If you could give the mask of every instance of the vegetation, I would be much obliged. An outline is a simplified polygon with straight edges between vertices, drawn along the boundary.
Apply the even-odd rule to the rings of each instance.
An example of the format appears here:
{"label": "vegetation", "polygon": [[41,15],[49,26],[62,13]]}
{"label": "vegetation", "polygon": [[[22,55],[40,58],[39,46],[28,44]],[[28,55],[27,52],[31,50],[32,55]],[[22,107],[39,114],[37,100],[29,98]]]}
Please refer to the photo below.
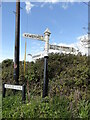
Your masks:
{"label": "vegetation", "polygon": [[[26,104],[21,103],[21,93],[17,92],[18,93],[14,96],[12,91],[10,90],[7,91],[6,94],[7,97],[3,99],[3,118],[24,118],[32,118],[36,117],[43,118],[71,118],[89,118],[90,116],[90,80],[89,57],[85,56],[77,55],[79,56],[71,55],[72,54],[67,55],[61,54],[62,55],[56,54],[51,54],[49,55],[48,64],[48,72],[49,82],[48,97],[42,99],[43,78],[44,64],[44,60],[42,59],[37,60],[35,63],[31,62],[32,63],[28,62],[26,64],[26,72],[24,77],[23,61],[20,62],[20,67],[19,84],[28,83],[27,86],[27,97]],[[2,63],[2,79],[4,83],[16,84],[15,83],[13,79],[13,61],[11,60],[4,60]]]}

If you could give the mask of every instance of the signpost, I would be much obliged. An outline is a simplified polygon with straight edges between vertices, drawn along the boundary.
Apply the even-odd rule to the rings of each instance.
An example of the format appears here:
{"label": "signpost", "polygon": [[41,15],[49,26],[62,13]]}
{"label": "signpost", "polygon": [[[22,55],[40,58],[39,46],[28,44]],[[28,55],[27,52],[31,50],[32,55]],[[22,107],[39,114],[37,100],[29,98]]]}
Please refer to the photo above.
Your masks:
{"label": "signpost", "polygon": [[44,61],[44,77],[43,90],[43,97],[42,95],[43,98],[47,96],[48,94],[48,81],[49,83],[48,78],[48,59],[49,45],[49,38],[51,33],[48,28],[47,28],[44,33],[45,37],[44,35],[45,44],[45,48]]}
{"label": "signpost", "polygon": [[16,85],[4,84],[4,87],[9,89],[22,90],[22,86],[18,85]]}
{"label": "signpost", "polygon": [[42,95],[43,98],[47,96],[48,94],[48,59],[49,45],[49,38],[51,33],[48,28],[47,28],[44,33],[44,36],[32,34],[26,33],[23,34],[23,37],[27,38],[31,39],[29,38],[33,39],[40,40],[44,42],[45,42],[45,47],[44,60],[44,78],[43,91],[43,97]]}
{"label": "signpost", "polygon": [[3,97],[5,97],[6,89],[12,89],[22,91],[22,101],[25,102],[26,98],[25,94],[26,92],[25,88],[26,90],[25,85],[25,83],[23,86],[17,85],[5,84],[4,82],[3,87]]}
{"label": "signpost", "polygon": [[44,40],[44,37],[40,35],[31,34],[27,33],[25,33],[24,32],[23,37],[28,38],[39,40],[46,42]]}

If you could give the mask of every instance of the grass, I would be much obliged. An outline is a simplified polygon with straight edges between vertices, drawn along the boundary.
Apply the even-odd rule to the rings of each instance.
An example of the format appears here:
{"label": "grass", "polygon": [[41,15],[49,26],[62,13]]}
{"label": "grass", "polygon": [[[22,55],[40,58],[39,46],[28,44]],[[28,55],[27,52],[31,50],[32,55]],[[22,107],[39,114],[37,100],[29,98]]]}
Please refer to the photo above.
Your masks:
{"label": "grass", "polygon": [[0,120],[2,117],[2,95],[0,91]]}
{"label": "grass", "polygon": [[67,118],[71,116],[71,112],[69,111],[68,110],[68,101],[62,98],[56,97],[51,99],[47,97],[43,99],[41,97],[37,97],[31,98],[30,103],[27,102],[27,100],[26,100],[26,104],[23,104],[21,100],[21,96],[22,95],[18,94],[14,96],[13,95],[11,96],[7,96],[7,97],[3,99],[3,113],[2,111],[3,118]]}

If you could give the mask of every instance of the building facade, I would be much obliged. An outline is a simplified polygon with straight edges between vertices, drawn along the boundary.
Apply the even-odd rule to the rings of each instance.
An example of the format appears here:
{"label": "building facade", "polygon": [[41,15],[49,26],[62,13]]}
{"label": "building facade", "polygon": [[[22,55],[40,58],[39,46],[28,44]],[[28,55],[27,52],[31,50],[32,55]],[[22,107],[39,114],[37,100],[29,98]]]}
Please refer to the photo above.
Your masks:
{"label": "building facade", "polygon": [[81,36],[78,38],[80,41],[80,45],[81,45],[79,49],[82,54],[84,55],[87,54],[85,55],[90,56],[90,34],[88,34],[86,35]]}
{"label": "building facade", "polygon": [[[78,50],[77,50],[73,47],[64,46],[54,45],[49,45],[49,50],[48,54],[53,53],[57,53],[62,54],[60,53],[67,54],[73,54],[77,55],[78,54]],[[34,61],[36,60],[44,57],[44,52],[41,53],[36,55],[32,57]]]}

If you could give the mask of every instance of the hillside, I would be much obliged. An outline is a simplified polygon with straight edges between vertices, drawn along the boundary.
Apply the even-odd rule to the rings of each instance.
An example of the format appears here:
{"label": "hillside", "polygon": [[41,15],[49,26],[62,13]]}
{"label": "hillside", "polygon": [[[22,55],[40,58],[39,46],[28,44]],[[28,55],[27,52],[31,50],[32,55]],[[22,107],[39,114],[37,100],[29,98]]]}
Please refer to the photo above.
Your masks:
{"label": "hillside", "polygon": [[[48,89],[49,87],[48,93],[48,97],[42,99],[43,78],[44,64],[43,59],[40,59],[36,61],[36,63],[30,62],[32,63],[27,62],[26,65],[26,69],[25,78],[24,76],[23,61],[20,62],[20,71],[19,84],[27,83],[28,80],[29,84],[29,91],[30,97],[29,99],[27,94],[27,97],[26,104],[22,104],[21,101],[20,103],[21,99],[19,96],[17,99],[17,95],[21,96],[20,95],[19,91],[16,96],[13,96],[13,94],[11,90],[7,90],[7,97],[3,99],[3,117],[28,117],[33,117],[48,118],[46,117],[54,118],[52,117],[61,118],[65,118],[70,117],[77,118],[85,118],[90,117],[89,115],[90,111],[90,76],[89,61],[89,57],[84,56],[66,55],[60,54],[62,55],[56,54],[51,54],[49,55],[48,64],[48,70],[49,84]],[[15,84],[15,82],[13,79],[13,61],[11,60],[4,60],[2,63],[2,79],[4,83],[8,83]],[[13,103],[13,105],[10,104]],[[21,104],[20,105],[20,106],[17,105]]]}

